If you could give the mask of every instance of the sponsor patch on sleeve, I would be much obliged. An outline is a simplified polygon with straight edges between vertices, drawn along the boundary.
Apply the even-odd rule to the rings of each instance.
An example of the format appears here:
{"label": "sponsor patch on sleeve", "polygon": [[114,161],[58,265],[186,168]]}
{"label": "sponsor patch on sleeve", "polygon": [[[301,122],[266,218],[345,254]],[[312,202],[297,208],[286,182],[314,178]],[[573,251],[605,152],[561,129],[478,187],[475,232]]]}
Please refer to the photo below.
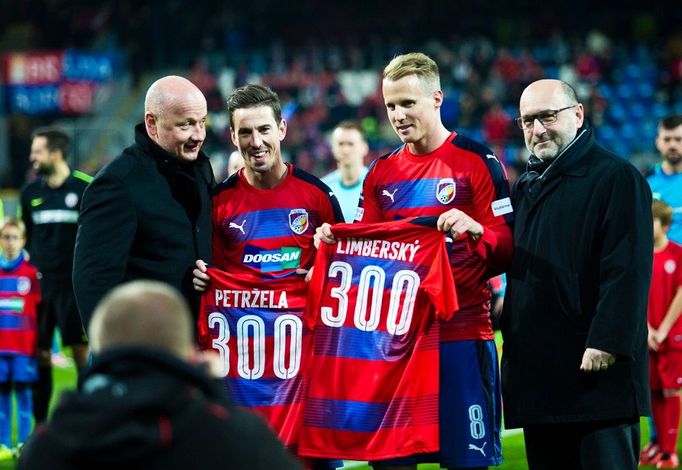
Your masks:
{"label": "sponsor patch on sleeve", "polygon": [[502,199],[496,200],[492,202],[491,206],[494,216],[498,216],[507,214],[513,212],[511,201],[509,197],[507,197]]}
{"label": "sponsor patch on sleeve", "polygon": [[359,222],[362,221],[364,214],[364,208],[360,207],[358,207],[355,214],[354,220]]}

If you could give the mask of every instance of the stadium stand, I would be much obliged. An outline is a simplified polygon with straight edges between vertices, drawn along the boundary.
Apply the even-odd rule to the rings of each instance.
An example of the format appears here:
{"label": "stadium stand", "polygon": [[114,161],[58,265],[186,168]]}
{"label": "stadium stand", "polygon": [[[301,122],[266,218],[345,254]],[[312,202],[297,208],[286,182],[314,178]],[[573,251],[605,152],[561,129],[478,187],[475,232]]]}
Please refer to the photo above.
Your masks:
{"label": "stadium stand", "polygon": [[[73,5],[60,1],[34,0],[13,5],[13,13],[0,19],[0,51],[17,52],[72,49],[121,54],[124,59],[122,69],[94,111],[81,116],[46,115],[32,116],[14,114],[5,106],[0,125],[7,128],[9,139],[0,139],[0,187],[16,188],[26,179],[28,130],[57,121],[73,133],[77,145],[75,159],[84,170],[92,173],[133,137],[124,132],[141,116],[141,93],[152,79],[173,70],[191,78],[208,98],[212,129],[204,149],[216,159],[226,159],[231,151],[223,100],[233,88],[253,80],[267,84],[281,95],[292,131],[287,136],[287,158],[302,168],[322,176],[333,164],[327,136],[335,124],[344,118],[361,118],[371,146],[369,161],[398,143],[386,120],[380,92],[379,73],[382,65],[397,53],[420,49],[437,59],[442,71],[444,92],[443,121],[449,127],[490,144],[510,167],[521,166],[526,153],[520,132],[512,124],[519,94],[527,83],[542,76],[560,78],[575,84],[603,143],[644,169],[656,156],[653,144],[657,120],[663,115],[682,111],[682,36],[672,25],[679,24],[682,14],[679,6],[660,16],[645,10],[626,13],[581,1],[558,16],[549,6],[537,7],[526,0],[512,6],[494,0],[481,6],[428,2],[412,5],[410,20],[390,2],[382,0],[355,11],[347,2],[255,2],[238,8],[215,0],[202,2],[202,8],[187,8],[180,2],[105,1],[90,5]],[[580,5],[591,7],[588,19],[581,14]]]}

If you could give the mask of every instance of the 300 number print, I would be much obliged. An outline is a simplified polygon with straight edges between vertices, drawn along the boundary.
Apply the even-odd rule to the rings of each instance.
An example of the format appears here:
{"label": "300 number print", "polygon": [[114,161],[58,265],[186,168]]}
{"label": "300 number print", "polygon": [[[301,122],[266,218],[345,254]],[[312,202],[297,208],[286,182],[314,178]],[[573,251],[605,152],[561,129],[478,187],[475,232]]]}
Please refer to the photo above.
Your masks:
{"label": "300 number print", "polygon": [[[246,379],[255,380],[263,376],[266,364],[265,349],[265,323],[261,317],[254,315],[245,315],[237,320],[236,329],[237,355],[237,372],[239,376]],[[302,335],[302,322],[300,318],[291,314],[284,314],[276,318],[274,324],[274,344],[273,371],[274,375],[281,379],[288,379],[297,375],[300,369],[301,361]],[[231,335],[228,321],[222,313],[214,312],[208,315],[208,327],[217,329],[217,337],[212,340],[212,347],[218,351],[222,365],[222,375],[226,376],[229,372],[230,366],[229,362],[230,352],[228,343]],[[287,350],[289,360],[287,365],[286,357]]]}
{"label": "300 number print", "polygon": [[[363,331],[373,331],[377,329],[380,319],[386,275],[385,271],[379,266],[369,265],[362,269],[359,278],[357,296],[353,318],[354,324],[357,328]],[[395,335],[401,335],[408,332],[412,320],[416,297],[420,283],[418,274],[410,270],[400,270],[395,274],[393,279],[386,323],[386,328],[389,333]],[[336,309],[328,306],[321,306],[321,318],[324,324],[333,327],[340,327],[344,324],[350,303],[348,295],[353,275],[352,267],[349,263],[341,261],[333,261],[329,268],[328,275],[331,279],[339,277],[339,286],[331,289],[330,295],[339,301]],[[370,286],[372,290],[371,299],[369,292]],[[402,306],[401,299],[404,290]]]}

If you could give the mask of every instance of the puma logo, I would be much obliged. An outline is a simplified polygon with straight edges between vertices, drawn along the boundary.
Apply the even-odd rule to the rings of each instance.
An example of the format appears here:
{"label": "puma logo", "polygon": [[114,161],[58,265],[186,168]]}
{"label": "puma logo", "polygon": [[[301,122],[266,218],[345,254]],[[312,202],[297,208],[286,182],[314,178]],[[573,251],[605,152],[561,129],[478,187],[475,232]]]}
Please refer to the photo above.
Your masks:
{"label": "puma logo", "polygon": [[486,158],[489,159],[493,159],[499,162],[499,161],[495,155],[493,154],[486,154]]}
{"label": "puma logo", "polygon": [[384,189],[382,192],[382,196],[386,196],[390,198],[392,202],[396,202],[394,200],[394,196],[397,190],[397,188],[391,193]]}
{"label": "puma logo", "polygon": [[486,455],[484,450],[483,450],[487,442],[484,442],[482,446],[480,447],[479,447],[474,444],[469,443],[468,448],[470,450],[476,450],[480,452],[485,458]]}
{"label": "puma logo", "polygon": [[228,228],[235,228],[239,230],[245,235],[245,232],[243,228],[246,221],[245,219],[244,219],[241,225],[239,225],[233,222],[230,222]]}

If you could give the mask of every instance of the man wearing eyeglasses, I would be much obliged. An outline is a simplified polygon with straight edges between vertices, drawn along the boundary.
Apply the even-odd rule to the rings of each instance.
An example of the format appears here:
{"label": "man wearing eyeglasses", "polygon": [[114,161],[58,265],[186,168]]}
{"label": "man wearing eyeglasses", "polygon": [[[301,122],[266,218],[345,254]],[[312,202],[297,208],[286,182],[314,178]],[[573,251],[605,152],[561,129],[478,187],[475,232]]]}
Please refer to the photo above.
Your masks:
{"label": "man wearing eyeglasses", "polygon": [[504,340],[502,370],[505,423],[508,428],[524,428],[529,469],[637,469],[640,416],[649,414],[646,359],[646,309],[652,259],[651,191],[642,175],[629,163],[596,143],[594,131],[585,120],[584,109],[571,85],[557,80],[539,80],[529,85],[521,95],[519,123],[530,155],[527,171],[519,179],[512,199],[516,214],[513,263],[510,271],[502,321]]}

